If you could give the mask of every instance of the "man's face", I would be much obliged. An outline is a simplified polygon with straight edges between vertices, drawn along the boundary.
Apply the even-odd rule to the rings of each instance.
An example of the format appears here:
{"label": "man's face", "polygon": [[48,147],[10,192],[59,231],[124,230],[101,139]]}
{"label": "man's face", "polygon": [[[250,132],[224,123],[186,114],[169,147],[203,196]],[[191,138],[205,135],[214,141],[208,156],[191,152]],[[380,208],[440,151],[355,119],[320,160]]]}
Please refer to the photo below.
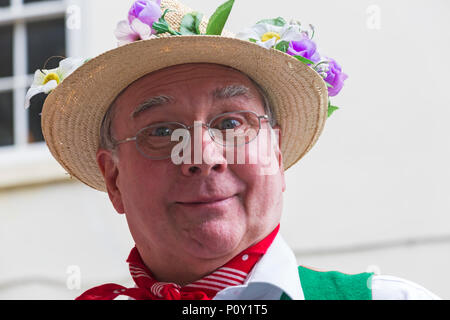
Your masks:
{"label": "man's face", "polygon": [[[137,150],[134,141],[117,146],[118,161],[114,162],[108,151],[98,150],[97,159],[104,174],[110,198],[117,211],[121,213],[125,212],[131,233],[137,245],[159,257],[170,255],[187,259],[212,259],[234,255],[263,238],[279,223],[282,206],[282,193],[285,189],[281,155],[277,145],[271,149],[272,160],[280,170],[275,173],[262,174],[267,164],[255,163],[236,164],[227,162],[224,147],[214,142],[203,127],[201,142],[203,154],[202,164],[174,164],[170,158],[165,160],[152,160],[145,157]],[[135,136],[140,129],[156,122],[179,122],[191,126],[196,120],[206,123],[216,115],[232,111],[249,110],[261,115],[265,114],[263,102],[255,86],[245,75],[233,69],[213,64],[186,64],[165,69],[148,75],[133,83],[118,97],[112,128],[114,139],[121,140]],[[167,99],[156,98],[161,102],[135,116],[131,116],[138,106],[154,97],[171,97]],[[244,146],[246,161],[251,155],[250,145],[265,137],[261,133],[257,139]],[[230,95],[225,89],[231,86],[248,88],[247,94],[242,90]],[[269,130],[269,123],[262,120],[262,130]]]}

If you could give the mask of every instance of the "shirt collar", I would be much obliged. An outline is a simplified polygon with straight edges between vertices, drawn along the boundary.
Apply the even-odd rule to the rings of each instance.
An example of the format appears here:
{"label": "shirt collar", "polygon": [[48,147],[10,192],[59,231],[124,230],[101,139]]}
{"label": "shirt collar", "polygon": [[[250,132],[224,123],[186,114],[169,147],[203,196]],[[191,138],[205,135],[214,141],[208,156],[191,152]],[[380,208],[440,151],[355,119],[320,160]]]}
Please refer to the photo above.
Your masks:
{"label": "shirt collar", "polygon": [[254,267],[248,276],[243,285],[235,286],[227,288],[219,292],[214,299],[220,300],[237,299],[247,300],[254,299],[279,299],[284,291],[292,300],[304,300],[304,297],[299,278],[297,262],[294,254],[282,237],[279,232],[273,242],[267,251]]}

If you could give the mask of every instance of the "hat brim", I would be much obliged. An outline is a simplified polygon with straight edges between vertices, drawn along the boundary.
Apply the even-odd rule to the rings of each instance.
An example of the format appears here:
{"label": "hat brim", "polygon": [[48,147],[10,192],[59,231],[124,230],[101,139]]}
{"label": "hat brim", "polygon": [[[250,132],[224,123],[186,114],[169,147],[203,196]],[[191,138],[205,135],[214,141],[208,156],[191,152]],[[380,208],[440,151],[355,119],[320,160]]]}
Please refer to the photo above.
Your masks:
{"label": "hat brim", "polygon": [[102,191],[106,191],[104,180],[96,161],[96,155],[99,145],[100,128],[105,113],[120,92],[135,81],[149,73],[171,66],[189,63],[210,63],[228,66],[240,71],[247,75],[259,84],[266,92],[277,122],[281,128],[281,148],[285,171],[304,156],[316,142],[322,131],[327,118],[328,100],[327,87],[320,75],[303,63],[285,53],[272,49],[266,49],[248,41],[220,36],[173,36],[133,42],[106,52],[88,61],[63,81],[46,99],[42,113],[42,129],[45,140],[52,154],[70,175],[93,188]]}

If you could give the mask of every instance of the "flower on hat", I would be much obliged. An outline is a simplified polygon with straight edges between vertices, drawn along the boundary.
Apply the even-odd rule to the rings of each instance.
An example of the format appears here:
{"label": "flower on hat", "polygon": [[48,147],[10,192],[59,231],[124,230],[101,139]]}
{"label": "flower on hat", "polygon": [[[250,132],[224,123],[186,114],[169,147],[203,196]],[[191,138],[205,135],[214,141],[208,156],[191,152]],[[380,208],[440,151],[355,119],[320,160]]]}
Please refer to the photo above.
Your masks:
{"label": "flower on hat", "polygon": [[156,0],[152,1],[148,0],[139,0],[134,2],[128,13],[128,20],[131,25],[134,19],[138,19],[147,25],[151,26],[155,22],[161,17],[162,13],[160,6],[161,6],[161,0]]}
{"label": "flower on hat", "polygon": [[[309,66],[319,74],[324,80],[328,88],[328,96],[336,96],[341,90],[345,81],[348,77],[342,70],[341,66],[333,59],[321,56],[316,44],[313,40],[314,34],[314,28],[310,25],[312,32],[311,38],[307,30],[302,30],[300,23],[296,22],[287,23],[281,16],[277,18],[261,20],[251,27],[244,30],[236,35],[237,38],[255,43],[265,48],[278,50],[290,55]],[[333,106],[330,103],[328,107],[328,117],[339,107]]]}
{"label": "flower on hat", "polygon": [[57,87],[61,82],[86,61],[85,59],[68,57],[60,62],[58,68],[48,70],[44,69],[39,69],[35,71],[33,83],[27,92],[25,99],[25,108],[29,108],[31,98],[41,93],[47,94]]}
{"label": "flower on hat", "polygon": [[134,2],[128,13],[128,19],[119,21],[114,32],[119,46],[139,40],[144,40],[152,38],[158,32],[152,28],[153,24],[161,18],[162,14],[160,4],[161,0],[149,1],[151,0],[140,0]]}
{"label": "flower on hat", "polygon": [[136,19],[130,24],[125,20],[120,21],[117,25],[116,29],[114,32],[116,37],[118,41],[118,47],[138,40],[144,40],[152,38],[152,31],[150,27],[142,22],[138,19]]}
{"label": "flower on hat", "polygon": [[285,23],[284,19],[278,17],[277,19],[265,20],[259,22],[253,26],[244,30],[236,35],[236,38],[250,41],[268,49],[275,47],[279,44],[284,42],[301,41],[304,37],[301,32],[299,25],[295,24],[290,25]]}
{"label": "flower on hat", "polygon": [[343,72],[341,67],[334,59],[330,58],[326,58],[328,61],[326,70],[324,71],[326,75],[324,78],[325,82],[330,85],[328,89],[329,96],[336,96],[341,90],[343,86],[344,82],[349,76]]}
{"label": "flower on hat", "polygon": [[292,56],[301,56],[311,61],[316,63],[320,61],[321,59],[319,52],[317,51],[317,47],[314,41],[311,40],[307,35],[303,33],[301,38],[303,39],[290,41],[286,53]]}
{"label": "flower on hat", "polygon": [[115,33],[119,46],[136,41],[149,39],[161,34],[178,35],[220,35],[228,18],[235,0],[229,0],[219,6],[209,20],[205,33],[200,32],[200,25],[202,21],[203,14],[199,12],[191,12],[185,15],[180,23],[179,30],[174,30],[166,20],[165,16],[171,10],[167,9],[163,12],[161,8],[161,0],[136,0],[133,4],[128,13],[128,19],[119,21],[116,28]]}

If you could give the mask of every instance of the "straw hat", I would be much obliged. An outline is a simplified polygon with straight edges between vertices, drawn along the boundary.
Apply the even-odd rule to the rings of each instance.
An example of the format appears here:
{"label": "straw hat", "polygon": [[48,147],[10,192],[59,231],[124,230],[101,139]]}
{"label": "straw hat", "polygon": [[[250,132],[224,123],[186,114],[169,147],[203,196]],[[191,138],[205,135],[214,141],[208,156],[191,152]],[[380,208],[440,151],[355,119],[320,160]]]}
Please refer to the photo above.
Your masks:
{"label": "straw hat", "polygon": [[[195,35],[191,36],[163,36],[131,43],[106,52],[82,65],[55,88],[46,98],[42,112],[42,129],[45,140],[52,154],[70,175],[91,187],[101,191],[106,191],[104,180],[96,161],[101,123],[106,112],[119,93],[133,82],[147,74],[171,66],[189,63],[210,63],[228,66],[240,71],[252,78],[266,91],[277,122],[281,126],[282,139],[281,149],[286,170],[303,157],[313,146],[322,132],[327,115],[328,100],[327,87],[323,79],[316,71],[289,55],[277,50],[264,48],[252,42],[232,38],[230,33],[222,33],[222,36]],[[167,14],[166,19],[174,30],[179,26],[184,15],[193,11],[173,0],[162,0],[161,6],[174,10]],[[206,25],[205,19],[199,28],[205,31]]]}

